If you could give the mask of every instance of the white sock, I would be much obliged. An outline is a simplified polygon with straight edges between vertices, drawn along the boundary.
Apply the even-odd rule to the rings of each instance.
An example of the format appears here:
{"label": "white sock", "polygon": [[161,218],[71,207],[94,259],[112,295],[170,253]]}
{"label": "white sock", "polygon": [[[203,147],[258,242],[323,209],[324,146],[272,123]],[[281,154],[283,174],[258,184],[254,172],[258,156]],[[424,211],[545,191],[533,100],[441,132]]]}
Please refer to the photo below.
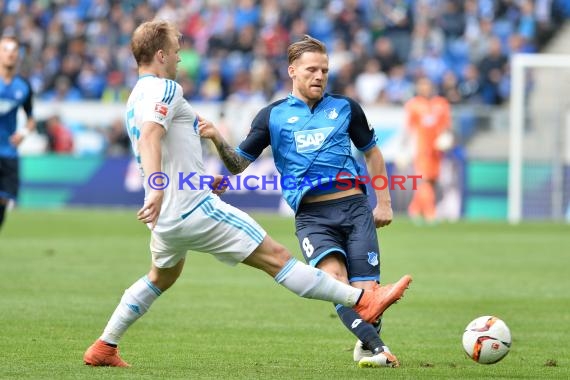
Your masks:
{"label": "white sock", "polygon": [[148,311],[151,305],[161,293],[161,292],[145,275],[124,292],[120,302],[108,322],[100,339],[108,343],[117,344],[126,330],[139,318]]}
{"label": "white sock", "polygon": [[276,282],[300,296],[306,298],[316,299],[333,302],[333,303],[351,307],[357,303],[363,291],[341,282],[321,270],[302,263],[292,257],[284,266],[275,277]]}

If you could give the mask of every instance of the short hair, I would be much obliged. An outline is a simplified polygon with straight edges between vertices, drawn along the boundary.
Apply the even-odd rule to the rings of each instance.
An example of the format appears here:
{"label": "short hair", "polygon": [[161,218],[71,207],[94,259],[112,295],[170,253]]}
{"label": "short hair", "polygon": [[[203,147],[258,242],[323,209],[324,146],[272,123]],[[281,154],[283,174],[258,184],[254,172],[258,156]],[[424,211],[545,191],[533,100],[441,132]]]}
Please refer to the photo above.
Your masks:
{"label": "short hair", "polygon": [[167,50],[171,47],[172,41],[172,37],[176,38],[180,38],[180,34],[175,26],[167,21],[161,20],[145,22],[138,26],[133,33],[131,41],[131,49],[134,57],[138,65],[150,64],[152,61],[155,53],[159,50]]}
{"label": "short hair", "polygon": [[304,35],[304,36],[301,40],[291,44],[288,48],[288,60],[289,64],[291,64],[300,57],[303,53],[308,52],[315,52],[320,53],[327,54],[327,50],[325,45],[320,41],[308,35]]}
{"label": "short hair", "polygon": [[2,41],[6,40],[14,42],[19,48],[20,44],[20,43],[18,39],[15,35],[11,34],[5,34],[1,36],[0,37],[0,41]]}

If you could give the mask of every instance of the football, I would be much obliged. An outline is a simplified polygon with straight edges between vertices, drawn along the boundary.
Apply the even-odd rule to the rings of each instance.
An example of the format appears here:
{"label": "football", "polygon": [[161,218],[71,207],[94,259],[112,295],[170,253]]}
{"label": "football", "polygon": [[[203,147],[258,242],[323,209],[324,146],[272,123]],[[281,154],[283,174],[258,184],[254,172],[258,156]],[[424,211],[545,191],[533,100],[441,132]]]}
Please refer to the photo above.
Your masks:
{"label": "football", "polygon": [[481,316],[470,322],[465,328],[462,341],[464,349],[467,355],[476,362],[482,364],[491,364],[496,363],[505,357],[508,353],[512,343],[510,330],[504,321],[494,316]]}

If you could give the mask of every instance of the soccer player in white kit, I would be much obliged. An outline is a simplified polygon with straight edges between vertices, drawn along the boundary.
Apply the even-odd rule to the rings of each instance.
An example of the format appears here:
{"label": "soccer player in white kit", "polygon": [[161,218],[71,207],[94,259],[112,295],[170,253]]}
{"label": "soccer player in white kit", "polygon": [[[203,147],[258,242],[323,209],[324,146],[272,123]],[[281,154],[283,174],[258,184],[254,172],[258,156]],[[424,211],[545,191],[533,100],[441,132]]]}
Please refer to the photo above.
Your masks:
{"label": "soccer player in white kit", "polygon": [[[180,34],[172,23],[164,21],[154,21],[141,24],[133,33],[131,47],[139,68],[139,79],[127,102],[126,122],[134,153],[144,176],[145,203],[136,216],[151,229],[150,249],[152,258],[151,270],[126,290],[100,337],[85,352],[83,360],[87,365],[125,367],[130,366],[119,357],[117,346],[124,332],[149,309],[152,303],[177,280],[182,271],[188,250],[210,253],[219,260],[231,265],[242,263],[263,270],[279,283],[299,296],[343,304],[353,308],[367,321],[374,321],[402,295],[390,291],[390,286],[369,290],[357,289],[336,280],[322,271],[299,262],[281,245],[273,240],[250,216],[219,199],[217,190],[201,189],[200,176],[205,175],[198,128],[211,122],[201,119],[183,97],[181,86],[175,82],[180,46]],[[216,188],[222,176],[218,176],[212,187]],[[182,183],[172,183],[181,179],[179,172],[184,174]]]}

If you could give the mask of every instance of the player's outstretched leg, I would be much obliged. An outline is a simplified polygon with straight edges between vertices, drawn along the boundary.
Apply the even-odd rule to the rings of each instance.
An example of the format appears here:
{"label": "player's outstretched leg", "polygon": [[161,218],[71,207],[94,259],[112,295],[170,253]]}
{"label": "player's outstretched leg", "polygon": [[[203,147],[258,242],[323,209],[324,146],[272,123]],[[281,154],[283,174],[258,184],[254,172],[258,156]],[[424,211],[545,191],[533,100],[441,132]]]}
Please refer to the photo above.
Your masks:
{"label": "player's outstretched leg", "polygon": [[389,284],[375,287],[370,291],[366,291],[364,292],[360,301],[354,308],[360,315],[363,319],[371,323],[376,322],[386,309],[403,297],[405,291],[409,286],[412,281],[412,277],[409,275],[404,275],[400,280],[393,284]]}
{"label": "player's outstretched leg", "polygon": [[293,258],[287,249],[267,235],[253,253],[245,259],[242,263],[262,270],[273,277],[280,284],[301,297],[322,300],[353,307],[364,320],[370,323],[376,322],[382,313],[395,302],[401,298],[411,282],[411,276],[407,275],[403,277],[396,283],[383,286],[377,286],[370,290],[364,290],[353,287],[340,281],[323,271],[305,264],[300,263],[297,259]]}

